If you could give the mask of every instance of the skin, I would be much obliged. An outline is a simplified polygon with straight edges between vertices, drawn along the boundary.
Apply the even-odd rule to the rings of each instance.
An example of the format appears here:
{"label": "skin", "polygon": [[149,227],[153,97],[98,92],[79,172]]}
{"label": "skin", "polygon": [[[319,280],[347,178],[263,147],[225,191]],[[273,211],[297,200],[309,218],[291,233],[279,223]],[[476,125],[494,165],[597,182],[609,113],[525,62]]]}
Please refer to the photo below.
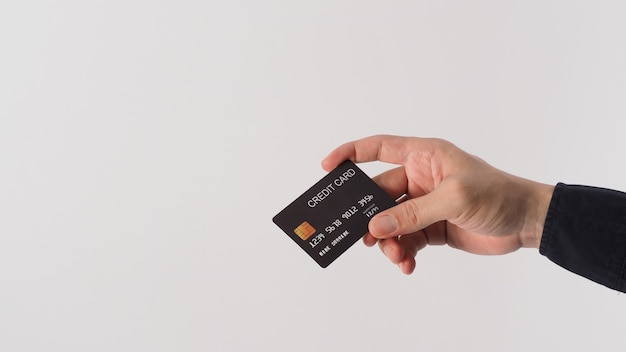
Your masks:
{"label": "skin", "polygon": [[446,140],[379,135],[346,143],[333,150],[322,162],[322,167],[328,172],[347,159],[357,163],[375,161],[387,162],[398,166],[374,178],[375,182],[395,199],[400,199],[399,204],[374,216],[369,224],[369,233],[364,236],[363,241],[368,246],[373,246],[377,243],[384,254],[406,274],[411,274],[416,267],[415,257],[419,251],[429,245],[447,245],[473,254],[496,255],[509,253],[521,248],[539,248],[544,223],[554,187],[508,174],[493,167],[482,160],[462,150]]}

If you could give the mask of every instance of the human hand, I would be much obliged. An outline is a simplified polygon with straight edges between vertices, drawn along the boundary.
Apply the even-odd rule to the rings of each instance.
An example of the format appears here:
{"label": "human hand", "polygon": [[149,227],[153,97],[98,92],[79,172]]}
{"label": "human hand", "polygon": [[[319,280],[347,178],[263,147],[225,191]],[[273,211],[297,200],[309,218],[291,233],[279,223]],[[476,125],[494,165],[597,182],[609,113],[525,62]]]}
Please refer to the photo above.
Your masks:
{"label": "human hand", "polygon": [[376,160],[401,165],[373,178],[395,200],[406,194],[406,200],[391,208],[376,215],[369,223],[369,233],[364,236],[363,241],[368,247],[378,243],[382,252],[406,274],[412,273],[416,264],[415,259],[416,253],[427,245],[448,245],[471,253],[492,255],[509,253],[522,247],[539,248],[544,223],[554,187],[510,175],[491,166],[482,160],[465,152],[446,140],[379,135],[343,144],[333,151],[322,161],[322,167],[328,172],[347,159],[356,163]]}

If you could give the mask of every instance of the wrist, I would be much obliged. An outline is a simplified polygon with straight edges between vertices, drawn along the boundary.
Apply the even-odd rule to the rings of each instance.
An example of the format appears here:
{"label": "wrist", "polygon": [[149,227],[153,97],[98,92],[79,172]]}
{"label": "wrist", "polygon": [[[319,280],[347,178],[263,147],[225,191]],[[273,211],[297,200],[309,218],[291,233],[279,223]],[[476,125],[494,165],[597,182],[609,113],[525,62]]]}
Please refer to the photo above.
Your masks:
{"label": "wrist", "polygon": [[521,234],[521,238],[522,247],[527,248],[534,248],[539,249],[548,210],[554,190],[554,186],[527,180],[529,189],[527,203],[527,216],[524,230]]}

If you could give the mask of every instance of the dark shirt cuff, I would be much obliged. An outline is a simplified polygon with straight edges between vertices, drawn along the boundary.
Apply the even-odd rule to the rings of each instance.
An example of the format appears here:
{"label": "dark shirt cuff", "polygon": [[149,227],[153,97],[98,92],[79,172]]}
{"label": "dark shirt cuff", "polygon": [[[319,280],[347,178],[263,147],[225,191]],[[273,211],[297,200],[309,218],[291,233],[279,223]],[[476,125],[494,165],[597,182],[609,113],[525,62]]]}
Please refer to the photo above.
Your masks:
{"label": "dark shirt cuff", "polygon": [[564,268],[589,279],[613,289],[626,292],[626,193],[600,188],[559,183],[555,188],[546,218],[540,246],[540,253]]}

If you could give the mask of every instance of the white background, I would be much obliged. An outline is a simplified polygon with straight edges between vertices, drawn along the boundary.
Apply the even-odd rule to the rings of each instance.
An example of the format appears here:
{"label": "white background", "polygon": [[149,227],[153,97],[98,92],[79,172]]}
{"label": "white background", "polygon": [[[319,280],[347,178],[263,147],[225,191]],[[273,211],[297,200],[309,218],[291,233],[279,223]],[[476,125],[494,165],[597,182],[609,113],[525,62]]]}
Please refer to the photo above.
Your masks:
{"label": "white background", "polygon": [[[626,306],[623,295],[572,274],[530,249],[499,257],[474,256],[445,247],[429,247],[418,254],[416,273],[405,277],[375,249],[358,243],[327,269],[321,269],[270,221],[273,216],[325,174],[318,162],[341,142],[381,133],[445,138],[508,172],[547,183],[566,182],[626,189],[625,147],[626,105],[626,2],[622,1],[223,1],[3,1],[0,5],[0,351],[513,351],[546,350],[575,351],[623,349]],[[362,166],[372,176],[390,166],[375,163]]]}

